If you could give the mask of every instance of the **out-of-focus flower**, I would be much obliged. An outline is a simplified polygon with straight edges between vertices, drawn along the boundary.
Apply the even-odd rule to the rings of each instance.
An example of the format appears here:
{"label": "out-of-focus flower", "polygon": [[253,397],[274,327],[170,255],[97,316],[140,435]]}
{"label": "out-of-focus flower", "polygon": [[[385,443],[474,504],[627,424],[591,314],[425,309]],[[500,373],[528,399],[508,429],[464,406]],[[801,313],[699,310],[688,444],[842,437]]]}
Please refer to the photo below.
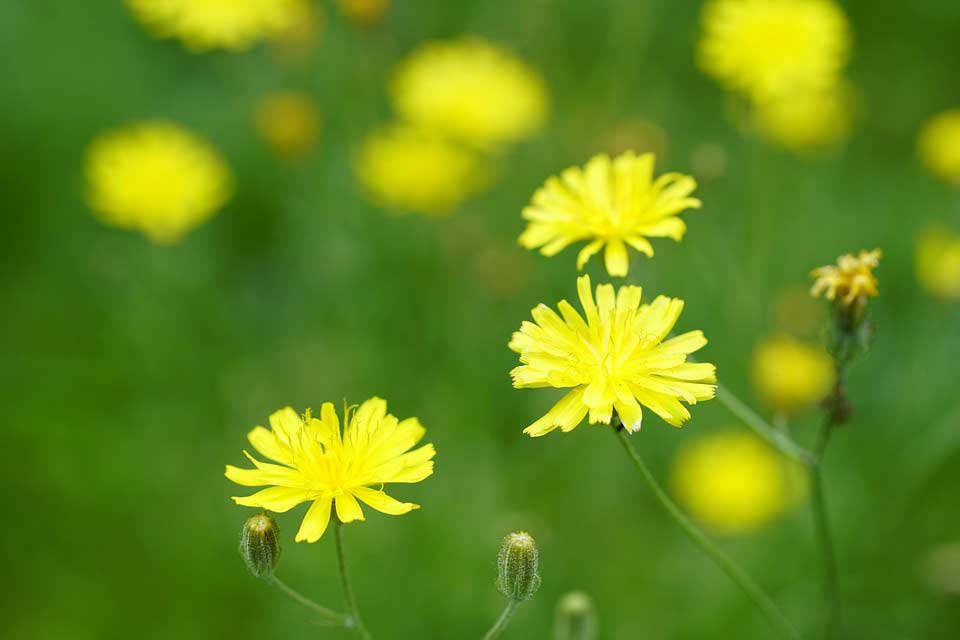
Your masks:
{"label": "out-of-focus flower", "polygon": [[511,371],[514,388],[573,388],[551,410],[523,431],[533,437],[542,436],[558,428],[565,432],[571,431],[589,414],[589,423],[609,424],[615,410],[626,430],[636,432],[641,428],[642,404],[673,426],[681,426],[691,415],[681,401],[691,404],[712,398],[715,392],[716,370],[713,364],[687,362],[687,356],[703,347],[708,342],[701,331],[692,331],[664,340],[672,330],[684,306],[683,300],[659,296],[650,304],[641,305],[641,287],[623,285],[616,294],[611,284],[598,285],[595,300],[588,275],[577,279],[578,292],[586,320],[565,299],[558,304],[560,315],[542,303],[531,311],[534,322],[524,321],[508,345],[520,355],[521,364]]}
{"label": "out-of-focus flower", "polygon": [[175,123],[159,121],[147,121],[104,134],[94,141],[88,150],[85,164],[87,200],[103,222],[120,228],[138,230],[157,243],[177,242],[185,233],[210,217],[224,204],[231,194],[231,173],[224,161],[209,143]]}
{"label": "out-of-focus flower", "polygon": [[126,0],[127,5],[133,13],[147,28],[158,36],[179,38],[190,49],[200,51],[219,48],[231,50],[242,50],[265,38],[280,34],[295,27],[297,20],[306,15],[305,0]]}
{"label": "out-of-focus flower", "polygon": [[841,83],[829,88],[795,92],[759,102],[754,106],[753,117],[757,131],[767,139],[796,153],[802,153],[842,142],[849,136],[853,124],[854,104],[852,91],[845,84]]}
{"label": "out-of-focus flower", "polygon": [[605,265],[610,276],[627,276],[629,264],[627,244],[650,257],[655,252],[647,237],[669,237],[679,242],[686,230],[686,224],[676,215],[687,208],[699,208],[702,202],[690,196],[697,184],[692,177],[677,173],[668,173],[653,179],[655,157],[651,154],[637,155],[629,151],[613,160],[606,154],[593,157],[584,168],[574,167],[565,170],[559,177],[551,177],[534,194],[531,204],[523,210],[522,215],[529,223],[518,241],[527,249],[539,248],[544,256],[553,256],[571,244],[584,240],[590,240],[579,252],[577,265],[580,270],[591,257],[605,247]]}
{"label": "out-of-focus flower", "polygon": [[960,235],[944,225],[934,225],[924,230],[917,239],[915,264],[917,277],[922,286],[932,295],[948,300],[960,300]]}
{"label": "out-of-focus flower", "polygon": [[390,0],[337,0],[337,4],[341,13],[347,18],[357,24],[364,25],[374,24],[380,21],[384,16],[390,5]]}
{"label": "out-of-focus flower", "polygon": [[616,156],[629,151],[647,152],[651,153],[656,157],[663,157],[667,155],[669,147],[669,140],[666,131],[655,123],[639,119],[633,119],[617,123],[603,135],[598,144],[600,148],[607,150],[609,155]]}
{"label": "out-of-focus flower", "polygon": [[732,534],[755,530],[773,520],[794,504],[804,495],[806,488],[802,471],[753,435],[730,430],[695,439],[681,447],[673,466],[672,483],[674,492],[695,518],[719,531]]}
{"label": "out-of-focus flower", "polygon": [[597,634],[597,627],[595,607],[589,595],[581,591],[573,591],[563,595],[558,602],[555,614],[554,633],[554,640],[596,640]]}
{"label": "out-of-focus flower", "polygon": [[760,343],[753,354],[752,377],[754,385],[761,397],[772,409],[784,413],[793,413],[815,404],[829,395],[835,383],[836,377],[833,360],[824,349],[806,344],[786,335],[779,335],[767,339]]}
{"label": "out-of-focus flower", "polygon": [[952,185],[960,187],[960,108],[955,108],[941,113],[928,120],[923,127],[918,139],[918,152],[922,161],[929,171],[939,178]]}
{"label": "out-of-focus flower", "polygon": [[547,91],[541,76],[513,54],[479,38],[468,37],[448,42],[433,42],[422,45],[400,62],[391,79],[390,92],[396,112],[404,119],[418,126],[436,131],[461,142],[485,149],[494,148],[526,138],[538,130],[545,123],[548,107]]}
{"label": "out-of-focus flower", "polygon": [[878,296],[878,281],[873,272],[882,256],[880,249],[869,251],[861,250],[858,256],[847,254],[838,258],[836,265],[828,265],[813,270],[810,275],[815,281],[810,293],[815,297],[823,295],[829,300],[840,299],[843,304],[849,306],[859,299]]}
{"label": "out-of-focus flower", "polygon": [[691,152],[690,163],[692,173],[698,181],[707,182],[712,182],[722,177],[726,171],[728,162],[728,153],[721,145],[708,143],[699,145]]}
{"label": "out-of-focus flower", "polygon": [[287,158],[298,159],[309,155],[315,148],[320,127],[321,117],[314,101],[308,94],[292,91],[283,91],[267,95],[258,103],[255,115],[255,123],[258,134],[277,155]]}
{"label": "out-of-focus flower", "polygon": [[379,511],[391,515],[402,515],[420,506],[412,503],[402,503],[384,493],[383,485],[390,483],[417,483],[433,474],[435,450],[431,443],[410,451],[424,436],[425,430],[415,417],[401,421],[386,412],[386,401],[373,397],[358,407],[345,409],[343,430],[332,403],[322,404],[319,419],[311,417],[309,411],[301,417],[289,406],[270,415],[271,431],[257,425],[247,436],[255,451],[279,464],[264,463],[243,452],[256,468],[246,469],[226,465],[226,477],[237,484],[249,487],[268,486],[252,495],[232,498],[238,505],[258,507],[281,514],[304,502],[312,502],[295,537],[296,541],[316,542],[328,527],[332,506],[342,523],[365,519],[358,500]]}
{"label": "out-of-focus flower", "polygon": [[450,142],[436,134],[404,125],[392,125],[374,131],[365,139],[359,152],[355,167],[360,182],[371,199],[382,206],[395,210],[438,215],[450,213],[468,197],[481,190],[488,184],[491,172],[484,161],[474,152]]}
{"label": "out-of-focus flower", "polygon": [[828,87],[836,83],[848,57],[850,39],[847,20],[838,4],[832,0],[713,0],[704,6],[702,17],[703,30],[698,53],[700,67],[730,89],[737,90],[756,100],[766,100],[786,93]]}
{"label": "out-of-focus flower", "polygon": [[326,16],[323,10],[323,5],[307,0],[298,0],[290,10],[290,16],[285,27],[269,35],[271,41],[281,60],[285,62],[298,61],[304,61],[321,41],[326,20]]}

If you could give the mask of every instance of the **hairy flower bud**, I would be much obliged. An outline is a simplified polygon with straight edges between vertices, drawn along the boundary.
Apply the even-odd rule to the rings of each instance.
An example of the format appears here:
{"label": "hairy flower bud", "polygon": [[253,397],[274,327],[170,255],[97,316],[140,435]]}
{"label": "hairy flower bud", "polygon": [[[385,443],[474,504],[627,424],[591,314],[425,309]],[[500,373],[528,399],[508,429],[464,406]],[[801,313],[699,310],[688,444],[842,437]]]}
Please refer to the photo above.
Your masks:
{"label": "hairy flower bud", "polygon": [[534,539],[527,532],[515,532],[507,535],[502,542],[498,557],[498,573],[497,588],[505,597],[514,602],[522,602],[531,598],[541,586],[538,551]]}
{"label": "hairy flower bud", "polygon": [[559,601],[556,612],[554,639],[559,640],[595,640],[597,636],[597,628],[592,600],[586,593],[578,591],[566,593]]}
{"label": "hairy flower bud", "polygon": [[265,513],[261,513],[251,517],[245,522],[242,530],[239,550],[250,572],[257,578],[266,579],[272,576],[280,554],[279,527],[272,517]]}

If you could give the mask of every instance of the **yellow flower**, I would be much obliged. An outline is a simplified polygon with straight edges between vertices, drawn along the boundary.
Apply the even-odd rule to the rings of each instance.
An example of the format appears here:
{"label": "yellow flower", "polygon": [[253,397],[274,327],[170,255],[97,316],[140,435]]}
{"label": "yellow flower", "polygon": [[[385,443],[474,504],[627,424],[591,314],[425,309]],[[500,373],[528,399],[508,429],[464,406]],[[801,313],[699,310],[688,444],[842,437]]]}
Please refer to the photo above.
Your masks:
{"label": "yellow flower", "polygon": [[341,13],[347,18],[355,23],[362,25],[369,25],[380,21],[388,9],[390,4],[390,0],[338,0],[337,4]]}
{"label": "yellow flower", "polygon": [[320,116],[316,104],[309,95],[293,91],[271,93],[261,100],[256,109],[255,123],[258,134],[278,156],[295,159],[305,157],[311,153],[315,147],[320,126]]}
{"label": "yellow flower", "polygon": [[366,138],[359,152],[355,168],[359,180],[370,198],[382,206],[397,210],[438,215],[449,214],[464,200],[483,188],[489,182],[489,172],[481,159],[473,152],[458,146],[432,133],[404,125],[393,125],[375,131]]}
{"label": "yellow flower", "polygon": [[541,77],[512,54],[478,38],[470,37],[453,41],[429,43],[422,45],[401,62],[391,78],[390,91],[395,109],[402,118],[418,126],[435,130],[462,142],[482,148],[496,147],[528,137],[542,126],[547,114],[547,92]]}
{"label": "yellow flower", "polygon": [[833,359],[821,348],[810,346],[785,334],[765,339],[756,349],[753,356],[752,375],[754,385],[765,402],[777,412],[793,413],[820,401],[830,393],[836,380]]}
{"label": "yellow flower", "polygon": [[410,451],[424,436],[425,430],[415,417],[401,421],[386,412],[386,401],[375,397],[356,408],[345,409],[343,430],[332,403],[322,404],[319,419],[311,417],[309,410],[301,417],[289,406],[270,415],[270,431],[258,425],[247,436],[256,452],[280,464],[264,463],[243,452],[256,468],[246,469],[226,465],[226,477],[237,484],[250,487],[268,486],[252,495],[232,498],[239,505],[263,508],[280,514],[304,502],[312,502],[296,536],[296,541],[316,542],[327,528],[333,505],[340,521],[346,523],[365,519],[358,500],[381,512],[392,515],[402,515],[420,506],[412,503],[402,503],[384,493],[383,485],[389,483],[417,483],[433,474],[435,450],[431,443]]}
{"label": "yellow flower", "polygon": [[944,112],[930,119],[924,126],[918,138],[918,152],[921,159],[929,171],[939,178],[952,185],[960,187],[960,108],[955,108]]}
{"label": "yellow flower", "polygon": [[306,14],[305,0],[126,0],[127,5],[139,20],[160,37],[177,37],[191,49],[199,51],[220,48],[231,50],[241,50],[247,48],[259,40],[280,34],[295,27],[297,20]]}
{"label": "yellow flower", "polygon": [[771,521],[797,502],[805,494],[806,486],[802,470],[780,456],[766,444],[750,434],[731,431],[724,431],[695,439],[681,448],[674,462],[672,473],[673,490],[679,500],[697,519],[719,531],[732,534],[754,530]]}
{"label": "yellow flower", "polygon": [[629,263],[626,244],[650,257],[655,253],[647,237],[669,237],[677,241],[682,240],[687,225],[676,215],[687,208],[699,208],[702,202],[689,196],[697,188],[693,177],[677,173],[668,173],[653,179],[655,156],[649,153],[638,156],[632,152],[625,152],[613,160],[606,154],[595,156],[583,168],[573,167],[566,170],[559,177],[551,177],[534,194],[531,204],[523,210],[522,216],[530,222],[518,240],[527,249],[539,248],[544,256],[553,256],[571,244],[583,240],[590,241],[578,254],[577,265],[580,270],[591,257],[605,247],[605,267],[611,276],[627,276]]}
{"label": "yellow flower", "polygon": [[948,300],[960,300],[960,235],[943,225],[934,225],[923,231],[917,241],[915,262],[916,274],[922,286],[933,295]]}
{"label": "yellow flower", "polygon": [[137,124],[102,135],[88,149],[85,166],[88,202],[103,222],[122,228],[141,231],[158,244],[176,242],[185,233],[210,217],[226,202],[231,192],[231,175],[229,169],[216,151],[207,142],[178,125],[170,122],[152,121]]}
{"label": "yellow flower", "polygon": [[869,252],[862,249],[857,257],[847,254],[838,258],[836,265],[829,265],[812,270],[811,276],[815,281],[810,293],[815,297],[825,294],[826,298],[830,300],[840,299],[843,304],[850,305],[862,297],[876,297],[878,293],[878,281],[872,272],[878,265],[883,253],[878,249]]}
{"label": "yellow flower", "polygon": [[831,88],[796,92],[757,103],[754,108],[753,116],[757,129],[767,139],[798,153],[842,142],[849,136],[853,119],[853,97],[849,88],[841,84]]}
{"label": "yellow flower", "polygon": [[572,431],[589,412],[589,423],[609,424],[614,410],[630,433],[639,431],[642,419],[642,404],[673,426],[679,426],[691,416],[681,400],[691,405],[715,395],[716,370],[713,364],[687,362],[687,356],[703,347],[708,342],[701,331],[693,331],[665,340],[673,328],[684,306],[683,300],[659,296],[650,304],[641,305],[641,287],[623,285],[616,294],[611,284],[597,286],[595,303],[588,275],[577,279],[578,294],[586,316],[586,321],[565,299],[558,304],[560,315],[542,303],[531,311],[534,322],[524,321],[508,346],[520,355],[521,365],[511,371],[514,388],[573,388],[548,413],[525,429],[525,433],[537,438],[558,428],[565,432]]}
{"label": "yellow flower", "polygon": [[713,0],[704,7],[702,18],[703,30],[698,53],[700,67],[727,87],[739,91],[756,100],[763,100],[799,90],[828,87],[836,82],[848,56],[849,37],[847,20],[839,6],[832,0]]}

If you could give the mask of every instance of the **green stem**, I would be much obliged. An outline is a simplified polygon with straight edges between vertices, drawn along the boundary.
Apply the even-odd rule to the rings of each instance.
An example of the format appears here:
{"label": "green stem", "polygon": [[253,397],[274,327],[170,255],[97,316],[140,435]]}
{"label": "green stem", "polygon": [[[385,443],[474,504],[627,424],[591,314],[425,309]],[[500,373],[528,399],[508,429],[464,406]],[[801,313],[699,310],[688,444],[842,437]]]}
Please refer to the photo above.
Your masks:
{"label": "green stem", "polygon": [[615,431],[626,452],[658,500],[691,540],[729,576],[753,602],[759,608],[775,631],[782,637],[796,640],[800,638],[799,634],[772,600],[753,579],[687,518],[681,510],[669,497],[656,480],[631,442],[630,437],[624,429],[620,428]]}
{"label": "green stem", "polygon": [[292,599],[324,617],[328,623],[343,626],[347,626],[347,616],[333,611],[316,603],[293,589],[275,576],[271,576],[267,581]]}
{"label": "green stem", "polygon": [[334,526],[335,538],[339,569],[344,598],[348,613],[347,626],[355,629],[358,636],[364,640],[371,640],[371,636],[364,626],[360,617],[348,575],[346,564],[342,534],[342,524],[338,518],[335,518]]}
{"label": "green stem", "polygon": [[795,442],[785,433],[773,427],[747,405],[725,387],[718,384],[716,398],[758,435],[789,458],[806,466],[813,467],[817,462],[817,456],[813,453]]}
{"label": "green stem", "polygon": [[509,624],[520,603],[516,601],[510,601],[499,618],[491,629],[484,636],[483,640],[493,640],[500,637]]}
{"label": "green stem", "polygon": [[825,637],[828,639],[833,637],[838,626],[840,613],[837,566],[827,512],[823,479],[821,467],[822,459],[833,428],[832,418],[827,417],[818,437],[815,450],[819,461],[811,469],[811,502],[814,526],[818,539],[823,566],[823,591],[827,614]]}

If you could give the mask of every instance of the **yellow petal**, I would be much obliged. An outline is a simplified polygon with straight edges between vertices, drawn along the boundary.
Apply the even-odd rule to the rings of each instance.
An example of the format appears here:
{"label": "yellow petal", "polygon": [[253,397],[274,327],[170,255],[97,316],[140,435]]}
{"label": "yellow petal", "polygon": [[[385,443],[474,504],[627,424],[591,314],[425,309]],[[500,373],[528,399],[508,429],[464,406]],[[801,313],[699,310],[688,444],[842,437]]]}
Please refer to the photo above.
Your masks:
{"label": "yellow petal", "polygon": [[603,240],[595,240],[583,247],[578,254],[577,261],[577,268],[578,270],[582,269],[589,259],[603,248],[604,242]]}
{"label": "yellow petal", "polygon": [[261,426],[257,426],[248,433],[248,439],[256,451],[268,458],[288,465],[293,466],[293,456],[289,447],[278,439],[272,432],[266,429]]}
{"label": "yellow petal", "polygon": [[626,247],[623,241],[619,238],[612,238],[607,241],[605,251],[605,263],[606,269],[611,276],[620,277],[625,277],[628,273],[629,262]]}
{"label": "yellow petal", "polygon": [[308,492],[303,489],[283,487],[269,487],[249,496],[232,498],[236,504],[244,506],[259,507],[279,513],[285,512],[308,499]]}
{"label": "yellow petal", "polygon": [[340,521],[344,523],[348,523],[358,520],[364,520],[363,512],[353,495],[348,493],[344,493],[336,496],[335,502],[337,515]]}
{"label": "yellow petal", "polygon": [[309,543],[315,542],[321,538],[328,526],[331,515],[332,498],[326,497],[314,501],[306,514],[296,535],[295,540],[297,542],[305,541]]}
{"label": "yellow petal", "polygon": [[378,491],[365,487],[359,487],[352,490],[353,494],[367,505],[381,512],[391,515],[402,515],[420,507],[413,503],[402,503],[389,496],[382,491]]}

